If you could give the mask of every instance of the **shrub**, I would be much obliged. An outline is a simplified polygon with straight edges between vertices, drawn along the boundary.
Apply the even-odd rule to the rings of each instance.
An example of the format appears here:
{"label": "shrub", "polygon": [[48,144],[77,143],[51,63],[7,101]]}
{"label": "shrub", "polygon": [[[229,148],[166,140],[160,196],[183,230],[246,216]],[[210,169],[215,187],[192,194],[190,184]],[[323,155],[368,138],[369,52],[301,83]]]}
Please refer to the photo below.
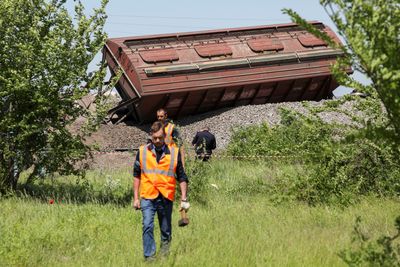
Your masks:
{"label": "shrub", "polygon": [[371,240],[366,234],[361,231],[361,221],[360,217],[357,217],[354,229],[352,242],[354,247],[343,250],[339,253],[340,258],[347,264],[350,266],[400,266],[400,244],[398,243],[400,235],[400,216],[398,216],[395,221],[395,226],[397,230],[396,234],[392,236],[382,236],[376,240]]}
{"label": "shrub", "polygon": [[324,123],[321,119],[316,116],[308,116],[285,109],[280,109],[281,120],[281,124],[276,126],[272,127],[265,123],[259,126],[257,125],[244,128],[240,128],[235,131],[228,147],[228,154],[235,156],[262,156],[269,155],[292,156],[298,156],[304,159],[312,159],[321,153],[321,147],[333,142],[333,136],[337,136],[340,132],[342,127],[336,124],[330,124]]}
{"label": "shrub", "polygon": [[379,127],[370,127],[358,128],[351,126],[324,123],[315,114],[305,115],[286,110],[281,110],[282,124],[271,128],[266,124],[239,129],[234,134],[232,141],[228,147],[228,153],[235,156],[248,155],[258,156],[267,155],[296,156],[300,158],[306,171],[300,173],[287,179],[272,182],[271,193],[280,201],[284,199],[296,199],[310,204],[327,203],[336,203],[347,205],[357,200],[360,195],[395,196],[400,195],[400,172],[398,168],[400,164],[399,148],[387,138],[380,138]]}
{"label": "shrub", "polygon": [[359,139],[347,144],[339,143],[329,150],[325,149],[317,164],[310,166],[311,171],[309,176],[298,180],[294,186],[297,199],[306,201],[311,204],[336,202],[346,205],[357,199],[360,195],[375,195],[379,197],[388,196],[398,196],[400,193],[400,173],[398,169],[399,161],[391,147],[381,144],[378,146],[367,139]]}

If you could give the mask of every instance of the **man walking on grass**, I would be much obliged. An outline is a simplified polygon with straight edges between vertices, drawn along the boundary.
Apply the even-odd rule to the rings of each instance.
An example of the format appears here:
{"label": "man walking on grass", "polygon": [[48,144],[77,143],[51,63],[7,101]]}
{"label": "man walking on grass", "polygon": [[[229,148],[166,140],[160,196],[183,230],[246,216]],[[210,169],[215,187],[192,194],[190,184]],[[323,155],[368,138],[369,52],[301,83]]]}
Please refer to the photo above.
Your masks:
{"label": "man walking on grass", "polygon": [[162,122],[158,121],[151,126],[151,143],[140,147],[134,165],[134,180],[133,184],[134,196],[133,205],[135,209],[141,209],[143,218],[142,222],[143,228],[142,236],[143,240],[143,249],[145,260],[150,260],[154,259],[156,251],[156,246],[154,238],[154,217],[156,212],[157,215],[161,233],[161,238],[160,253],[165,256],[168,255],[172,235],[171,218],[175,193],[176,180],[179,182],[181,193],[181,199],[180,208],[187,211],[190,205],[187,199],[188,178],[185,173],[181,158],[179,148],[173,144],[165,145],[165,137],[164,126]]}

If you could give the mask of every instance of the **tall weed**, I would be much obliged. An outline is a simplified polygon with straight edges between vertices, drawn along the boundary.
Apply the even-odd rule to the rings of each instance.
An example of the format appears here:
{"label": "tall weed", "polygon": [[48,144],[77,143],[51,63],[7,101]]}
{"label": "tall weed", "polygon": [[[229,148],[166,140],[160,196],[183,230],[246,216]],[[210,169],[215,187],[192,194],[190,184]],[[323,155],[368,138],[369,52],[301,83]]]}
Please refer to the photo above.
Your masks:
{"label": "tall weed", "polygon": [[[189,179],[189,185],[188,196],[191,202],[195,202],[199,204],[206,204],[208,196],[208,184],[210,168],[210,164],[208,162],[204,162],[187,158],[185,165],[185,170],[187,175]],[[180,191],[179,189],[175,191],[177,194],[176,199],[179,199],[180,195]]]}

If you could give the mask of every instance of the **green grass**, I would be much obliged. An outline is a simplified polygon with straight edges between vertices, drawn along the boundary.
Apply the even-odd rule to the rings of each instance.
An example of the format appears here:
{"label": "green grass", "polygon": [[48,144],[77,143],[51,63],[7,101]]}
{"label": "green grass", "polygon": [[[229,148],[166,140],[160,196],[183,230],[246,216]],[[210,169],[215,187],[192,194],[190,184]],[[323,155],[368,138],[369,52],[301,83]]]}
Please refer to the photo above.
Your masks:
{"label": "green grass", "polygon": [[[345,266],[336,253],[350,245],[352,231],[356,216],[361,216],[365,230],[373,237],[393,233],[394,218],[400,214],[400,206],[397,200],[370,198],[364,198],[361,202],[349,207],[321,206],[312,207],[298,202],[285,202],[281,204],[275,204],[265,195],[268,190],[252,190],[256,188],[267,188],[270,179],[279,179],[288,173],[300,171],[298,166],[230,161],[220,161],[205,165],[202,180],[205,192],[203,201],[192,201],[192,208],[189,213],[191,222],[188,227],[180,228],[176,225],[180,215],[175,206],[173,216],[173,237],[170,257],[164,259],[160,258],[151,265],[158,266]],[[139,266],[144,265],[142,254],[141,231],[141,213],[133,211],[130,205],[130,189],[131,177],[128,169],[109,173],[91,172],[88,177],[88,183],[76,185],[74,177],[60,177],[28,189],[26,195],[18,196],[0,199],[0,266]],[[156,240],[159,245],[159,231],[156,227]],[[51,205],[48,200],[55,197],[57,202]],[[201,183],[197,180],[192,182]]]}

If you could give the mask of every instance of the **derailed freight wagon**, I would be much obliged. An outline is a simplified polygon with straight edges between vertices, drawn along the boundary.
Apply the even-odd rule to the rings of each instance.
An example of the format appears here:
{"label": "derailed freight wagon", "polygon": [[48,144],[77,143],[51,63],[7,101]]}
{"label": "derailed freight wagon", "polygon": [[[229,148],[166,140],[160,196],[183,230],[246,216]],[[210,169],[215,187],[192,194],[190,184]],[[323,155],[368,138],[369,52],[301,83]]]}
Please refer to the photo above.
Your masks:
{"label": "derailed freight wagon", "polygon": [[[326,43],[305,31],[296,24],[285,24],[182,33],[108,39],[102,53],[113,75],[120,69],[123,74],[115,87],[122,98],[122,103],[110,111],[110,115],[120,109],[125,108],[126,115],[137,122],[149,122],[155,120],[155,111],[162,107],[167,109],[170,117],[174,118],[232,106],[273,102],[312,100],[319,100],[332,97],[332,92],[338,85],[332,77],[330,66],[342,52],[328,47]],[[330,28],[319,22],[310,22],[333,38],[337,43],[341,42]]]}

